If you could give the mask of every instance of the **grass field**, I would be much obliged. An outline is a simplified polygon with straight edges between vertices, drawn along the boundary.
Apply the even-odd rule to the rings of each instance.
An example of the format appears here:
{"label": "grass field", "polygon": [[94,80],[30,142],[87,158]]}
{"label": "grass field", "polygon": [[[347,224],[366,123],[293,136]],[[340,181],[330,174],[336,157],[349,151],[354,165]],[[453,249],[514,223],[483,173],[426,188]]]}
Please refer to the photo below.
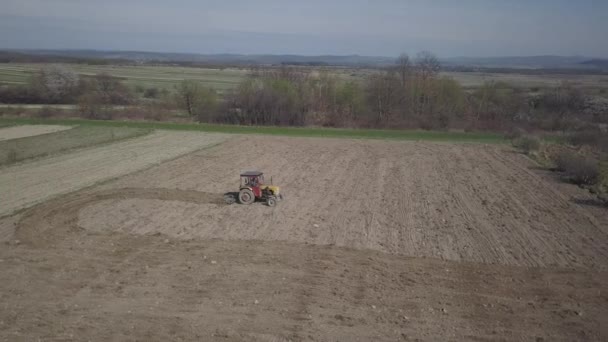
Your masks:
{"label": "grass field", "polygon": [[102,121],[78,119],[43,119],[21,118],[10,119],[6,118],[0,118],[0,124],[22,124],[49,124],[79,126],[108,127],[126,127],[144,129],[152,129],[196,131],[238,134],[260,134],[289,136],[312,137],[351,138],[384,139],[411,140],[448,141],[457,142],[502,143],[508,142],[501,134],[489,133],[449,131],[396,130],[353,129],[314,128],[246,126],[230,125],[200,124],[190,123],[183,124],[177,123],[153,122],[118,121]]}
{"label": "grass field", "polygon": [[[68,66],[81,75],[90,76],[103,72],[122,78],[126,84],[131,86],[156,87],[162,89],[171,89],[181,81],[185,79],[198,81],[204,85],[215,89],[221,93],[238,85],[249,72],[247,69],[227,68],[223,69],[162,66],[117,66],[107,65],[103,66],[71,64]],[[597,88],[602,87],[608,87],[608,75],[561,75],[557,74],[541,75],[504,74],[476,72],[442,72],[443,76],[451,77],[458,81],[465,87],[472,88],[477,87],[488,81],[502,81],[520,87],[553,87],[566,80],[577,86]],[[40,69],[45,64],[20,64],[6,63],[0,65],[0,84],[25,84],[32,73]],[[330,68],[328,70],[339,78],[345,80],[363,80],[365,76],[378,71],[370,69]]]}
{"label": "grass field", "polygon": [[572,75],[558,74],[536,75],[528,75],[512,73],[496,73],[474,72],[443,72],[443,76],[451,77],[458,81],[464,87],[469,88],[473,88],[481,86],[486,82],[504,82],[514,87],[531,88],[555,87],[566,81],[576,87],[589,88],[608,88],[608,75]]}
{"label": "grass field", "polygon": [[32,158],[45,156],[67,151],[72,149],[86,147],[125,139],[142,135],[150,132],[150,129],[140,128],[118,127],[100,127],[84,125],[63,131],[47,134],[26,137],[15,139],[0,141],[0,165],[6,165]]}
{"label": "grass field", "polygon": [[[106,72],[112,75],[123,79],[126,84],[132,86],[140,85],[144,87],[156,87],[162,89],[171,89],[181,81],[185,79],[199,81],[204,85],[215,89],[221,91],[235,87],[243,78],[247,74],[248,70],[231,68],[225,69],[191,68],[181,67],[159,66],[98,66],[73,64],[68,66],[79,74],[86,76],[92,76],[102,72]],[[32,73],[40,69],[45,64],[0,64],[0,84],[25,84]]]}

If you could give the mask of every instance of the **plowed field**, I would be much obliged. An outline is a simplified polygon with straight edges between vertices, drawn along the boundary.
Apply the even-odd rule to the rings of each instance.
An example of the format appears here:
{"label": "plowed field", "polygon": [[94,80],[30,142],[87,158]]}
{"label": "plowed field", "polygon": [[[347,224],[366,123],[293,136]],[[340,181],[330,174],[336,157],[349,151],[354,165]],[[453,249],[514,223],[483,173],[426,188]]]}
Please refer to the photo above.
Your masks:
{"label": "plowed field", "polygon": [[[0,220],[0,239],[6,240],[0,252],[0,337],[9,340],[55,339],[72,340],[252,340],[256,341],[481,340],[605,340],[608,335],[608,220],[605,209],[588,207],[575,199],[588,195],[573,186],[566,191],[540,172],[530,160],[505,146],[469,144],[248,136],[235,136],[219,145],[183,155],[99,185],[45,200],[17,214]],[[257,202],[251,205],[223,204],[222,193],[238,190],[238,173],[247,170],[262,170],[284,192],[286,199],[273,208]],[[129,163],[119,157],[116,169]],[[160,143],[158,153],[167,147]]]}

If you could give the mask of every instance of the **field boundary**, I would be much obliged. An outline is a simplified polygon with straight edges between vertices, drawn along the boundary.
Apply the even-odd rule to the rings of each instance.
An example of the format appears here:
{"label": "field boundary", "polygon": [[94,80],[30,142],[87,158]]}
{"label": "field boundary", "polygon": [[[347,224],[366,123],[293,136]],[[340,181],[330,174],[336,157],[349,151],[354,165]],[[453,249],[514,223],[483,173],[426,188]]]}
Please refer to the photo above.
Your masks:
{"label": "field boundary", "polygon": [[364,139],[419,140],[453,142],[502,144],[510,141],[498,133],[475,132],[433,131],[410,130],[349,129],[335,128],[299,127],[244,126],[236,125],[156,122],[144,121],[108,121],[77,119],[47,119],[25,118],[0,118],[0,125],[5,124],[33,125],[40,124],[74,125],[112,127],[125,127],[167,130],[195,131],[233,134],[252,134],[309,137]]}
{"label": "field boundary", "polygon": [[[225,137],[223,140],[212,142],[196,147],[193,149],[182,153],[178,153],[156,162],[146,163],[146,165],[141,166],[123,173],[103,177],[93,181],[88,184],[64,191],[57,192],[50,195],[46,196],[41,200],[36,200],[20,208],[16,208],[6,212],[7,213],[0,213],[0,219],[18,214],[22,212],[22,210],[30,208],[53,198],[103,184],[107,182],[115,181],[125,176],[152,168],[162,164],[196,152],[221,145],[225,141]],[[94,148],[85,148],[80,151],[96,149]],[[18,166],[19,165],[11,165],[11,166],[4,168],[5,169]],[[123,143],[134,139],[126,139],[121,142]],[[113,144],[105,144],[101,147],[106,147]],[[60,157],[65,154],[60,154],[54,157]],[[180,133],[172,133],[176,135]],[[10,188],[8,192],[10,193]]]}
{"label": "field boundary", "polygon": [[[3,162],[0,159],[0,170],[4,168],[13,166],[19,164],[56,156],[63,154],[70,153],[84,149],[100,147],[115,143],[118,143],[133,139],[139,138],[151,134],[154,130],[152,129],[141,129],[133,134],[108,140],[93,141],[89,141],[81,145],[76,145],[59,149],[48,153],[27,157],[11,162]],[[15,139],[11,139],[10,143],[14,144],[29,139],[37,138],[72,130],[80,128],[82,126],[71,126],[71,128],[67,130],[56,132],[52,132],[34,136],[23,137]],[[0,142],[0,147],[4,147],[2,145]],[[8,140],[3,142],[10,142]]]}
{"label": "field boundary", "polygon": [[[137,174],[137,173],[144,172],[158,166],[158,163],[153,165],[149,165],[143,168],[132,171],[121,175],[113,176],[109,178],[100,180],[92,184],[68,192],[55,194],[46,198],[42,201],[23,208],[16,209],[11,212],[4,214],[0,214],[0,219],[1,219],[25,213],[49,201],[81,192],[86,192],[90,191],[96,187],[99,187],[116,181],[122,178]],[[223,144],[223,142],[217,142],[200,148],[184,154],[174,156],[162,162],[163,163],[171,162],[180,158],[206,150],[211,149]]]}

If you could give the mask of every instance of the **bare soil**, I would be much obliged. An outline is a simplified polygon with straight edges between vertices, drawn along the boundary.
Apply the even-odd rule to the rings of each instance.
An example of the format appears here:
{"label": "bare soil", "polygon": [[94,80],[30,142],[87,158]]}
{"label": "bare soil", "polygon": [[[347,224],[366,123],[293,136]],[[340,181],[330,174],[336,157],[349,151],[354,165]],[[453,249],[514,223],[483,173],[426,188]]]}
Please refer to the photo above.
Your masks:
{"label": "bare soil", "polygon": [[5,128],[0,128],[0,141],[7,140],[15,139],[24,137],[40,135],[45,134],[52,133],[65,130],[72,128],[71,126],[53,125],[24,125],[22,126],[17,126]]}
{"label": "bare soil", "polygon": [[[0,340],[180,340],[257,341],[534,340],[538,341],[605,340],[608,335],[608,250],[604,212],[577,202],[577,188],[562,191],[528,159],[501,146],[432,143],[246,136],[234,138],[212,148],[200,150],[101,185],[46,200],[18,214],[0,219],[0,235],[5,241],[0,250]],[[238,172],[251,169],[264,170],[287,196],[273,209],[260,203],[224,205],[222,193],[238,188]]]}
{"label": "bare soil", "polygon": [[[112,198],[91,203],[79,210],[79,226],[90,231],[117,231],[139,234],[162,233],[178,238],[272,240],[370,249],[409,256],[523,266],[567,266],[605,269],[608,264],[608,226],[570,198],[555,190],[555,186],[531,169],[533,165],[528,159],[503,147],[462,144],[424,143],[325,139],[249,137],[227,142],[218,148],[193,154],[106,185],[104,189],[140,188],[169,193],[179,191],[199,191],[202,198],[209,194],[220,196],[227,191],[238,190],[239,172],[250,169],[264,170],[283,190],[287,199],[274,209],[261,204],[225,206],[214,203],[191,203],[176,196],[172,199],[118,195]],[[251,158],[258,151],[264,152],[258,157]]]}

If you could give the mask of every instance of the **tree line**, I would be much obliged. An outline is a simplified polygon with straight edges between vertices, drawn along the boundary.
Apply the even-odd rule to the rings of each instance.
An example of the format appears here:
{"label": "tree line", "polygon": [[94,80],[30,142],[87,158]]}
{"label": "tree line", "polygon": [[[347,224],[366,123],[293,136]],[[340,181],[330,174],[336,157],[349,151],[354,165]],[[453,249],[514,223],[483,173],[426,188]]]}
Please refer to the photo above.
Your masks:
{"label": "tree line", "polygon": [[[394,66],[369,75],[361,82],[340,80],[336,75],[329,72],[312,71],[307,68],[265,68],[257,69],[233,91],[225,95],[223,101],[216,102],[214,110],[198,117],[202,121],[207,121],[248,125],[278,125],[380,128],[409,128],[438,129],[457,128],[483,130],[503,130],[518,126],[538,127],[547,130],[561,130],[591,123],[608,122],[608,115],[605,108],[591,114],[584,111],[586,106],[585,95],[578,89],[567,83],[532,94],[528,90],[517,88],[501,82],[489,82],[475,89],[465,89],[454,79],[440,75],[441,66],[437,57],[430,52],[421,52],[413,58],[403,53],[396,61]],[[214,96],[208,92],[203,97]]]}
{"label": "tree line", "polygon": [[88,118],[109,119],[116,115],[115,106],[130,106],[134,110],[146,103],[144,110],[167,111],[179,110],[196,121],[246,125],[313,126],[378,128],[395,128],[503,130],[516,126],[538,127],[547,130],[563,130],[579,125],[608,121],[605,107],[588,113],[585,95],[578,89],[565,82],[556,88],[543,89],[532,95],[527,89],[516,88],[501,82],[488,82],[476,89],[465,89],[454,79],[440,75],[441,66],[437,57],[429,52],[422,52],[413,57],[403,54],[396,60],[394,65],[371,73],[359,81],[345,81],[329,70],[289,66],[253,68],[248,76],[236,88],[221,95],[193,80],[184,80],[171,91],[137,86],[133,89],[125,85],[120,79],[104,73],[89,77],[80,76],[66,66],[47,65],[32,76],[26,85],[0,87],[0,103],[78,104],[80,115]]}

